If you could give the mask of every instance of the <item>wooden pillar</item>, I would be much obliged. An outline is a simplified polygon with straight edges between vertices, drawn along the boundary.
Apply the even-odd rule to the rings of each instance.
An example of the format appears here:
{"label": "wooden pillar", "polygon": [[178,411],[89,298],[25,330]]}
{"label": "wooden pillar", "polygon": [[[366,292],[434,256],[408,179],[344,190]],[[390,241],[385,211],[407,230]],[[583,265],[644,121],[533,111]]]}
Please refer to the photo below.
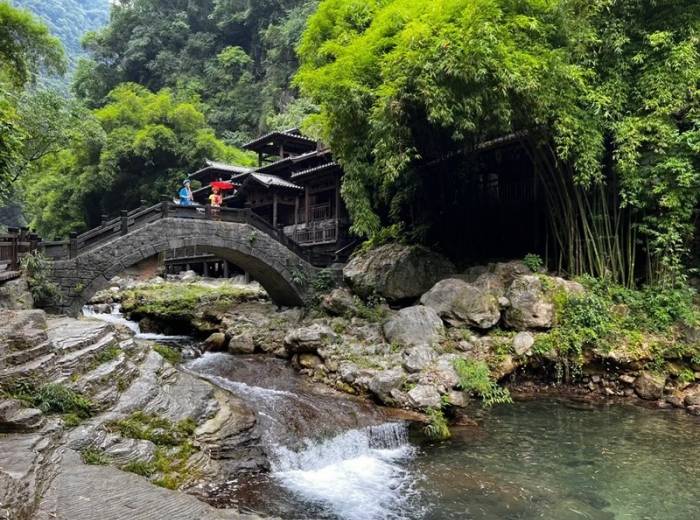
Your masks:
{"label": "wooden pillar", "polygon": [[223,277],[225,278],[229,278],[229,265],[228,261],[224,259],[223,262]]}
{"label": "wooden pillar", "polygon": [[310,223],[310,198],[309,187],[305,185],[305,221],[307,225]]}
{"label": "wooden pillar", "polygon": [[207,261],[203,262],[203,275],[204,277],[208,277],[209,275],[209,265]]}
{"label": "wooden pillar", "polygon": [[18,237],[19,229],[10,227],[7,232],[10,234],[10,247],[11,249],[9,263],[9,270],[13,271],[18,269],[19,265],[18,242]]}
{"label": "wooden pillar", "polygon": [[277,227],[278,213],[278,194],[275,192],[273,195],[273,219],[272,224],[275,229]]}
{"label": "wooden pillar", "polygon": [[298,194],[295,198],[294,217],[294,225],[296,226],[298,223],[299,202],[299,198]]}
{"label": "wooden pillar", "polygon": [[246,270],[244,273],[244,282],[247,284],[251,283],[250,282],[250,276],[248,272]]}

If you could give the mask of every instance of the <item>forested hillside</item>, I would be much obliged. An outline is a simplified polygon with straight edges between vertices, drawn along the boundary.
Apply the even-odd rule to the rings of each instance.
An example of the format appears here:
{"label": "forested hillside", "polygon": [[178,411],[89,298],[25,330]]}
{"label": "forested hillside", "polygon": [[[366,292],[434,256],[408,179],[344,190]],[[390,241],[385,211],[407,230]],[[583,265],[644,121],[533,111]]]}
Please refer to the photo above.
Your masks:
{"label": "forested hillside", "polygon": [[[87,37],[85,43],[92,60],[80,64],[74,90],[91,107],[102,106],[109,92],[122,82],[135,82],[155,92],[166,87],[198,95],[202,99],[207,120],[219,132],[237,144],[278,123],[269,119],[281,112],[299,110],[293,105],[296,95],[289,82],[297,67],[295,46],[304,28],[305,22],[317,5],[317,0],[203,0],[196,2],[185,0],[133,0],[113,6],[110,25]],[[293,118],[278,124],[292,124],[297,121]]]}
{"label": "forested hillside", "polygon": [[49,28],[52,34],[60,38],[65,48],[71,69],[76,66],[79,58],[84,52],[81,46],[81,40],[85,33],[95,30],[106,25],[109,19],[109,12],[110,4],[109,0],[11,0],[14,5],[28,10],[37,15]]}

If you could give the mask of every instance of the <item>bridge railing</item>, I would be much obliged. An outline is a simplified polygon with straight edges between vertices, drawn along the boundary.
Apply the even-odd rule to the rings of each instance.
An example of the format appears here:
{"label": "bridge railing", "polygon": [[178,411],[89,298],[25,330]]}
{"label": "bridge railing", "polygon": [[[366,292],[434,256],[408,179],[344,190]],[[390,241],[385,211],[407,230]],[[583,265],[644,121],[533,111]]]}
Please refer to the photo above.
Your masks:
{"label": "bridge railing", "polygon": [[180,218],[210,220],[247,224],[268,235],[289,249],[302,259],[311,262],[312,256],[309,250],[301,247],[283,233],[282,229],[276,229],[265,220],[250,209],[222,208],[213,208],[209,206],[181,206],[168,200],[149,207],[144,207],[129,211],[122,211],[119,217],[108,220],[104,217],[101,225],[82,234],[72,233],[68,240],[40,242],[39,246],[49,258],[57,259],[73,258],[118,237],[123,236],[139,228],[164,218]]}
{"label": "bridge railing", "polygon": [[23,256],[37,249],[39,242],[39,238],[36,234],[29,232],[28,228],[9,228],[8,233],[4,235],[0,235],[0,271],[18,271],[20,263]]}

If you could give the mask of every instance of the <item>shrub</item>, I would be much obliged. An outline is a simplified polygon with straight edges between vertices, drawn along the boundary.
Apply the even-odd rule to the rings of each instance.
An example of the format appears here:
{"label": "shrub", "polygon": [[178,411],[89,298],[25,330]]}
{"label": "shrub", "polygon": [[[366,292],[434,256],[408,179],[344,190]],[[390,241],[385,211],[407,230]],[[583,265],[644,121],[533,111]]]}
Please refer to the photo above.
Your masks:
{"label": "shrub", "polygon": [[482,397],[483,404],[488,407],[500,403],[511,403],[512,401],[508,389],[499,386],[492,378],[490,370],[485,361],[458,359],[454,363],[454,367],[459,379],[459,386],[463,391],[476,393]]}
{"label": "shrub", "polygon": [[88,447],[90,448],[86,448],[80,452],[82,461],[86,464],[93,465],[107,465],[111,462],[111,458],[101,450],[93,447]]}
{"label": "shrub", "polygon": [[158,344],[154,344],[152,349],[156,352],[169,362],[174,365],[178,364],[182,362],[182,353],[175,348],[166,345]]}
{"label": "shrub", "polygon": [[21,261],[21,267],[27,278],[28,283],[35,305],[38,307],[50,306],[59,303],[60,299],[60,292],[58,286],[49,279],[49,275],[50,267],[48,259],[43,253],[37,251],[23,257]]}
{"label": "shrub", "polygon": [[543,260],[539,255],[533,254],[528,254],[524,257],[523,262],[530,270],[534,272],[539,272],[543,268],[544,264]]}
{"label": "shrub", "polygon": [[178,446],[187,441],[193,434],[197,424],[191,419],[186,419],[175,423],[165,418],[150,414],[140,411],[132,413],[129,417],[108,424],[108,429],[119,432],[122,436],[135,439],[148,440],[159,446]]}
{"label": "shrub", "polygon": [[141,460],[136,460],[128,463],[124,465],[119,468],[125,471],[130,472],[147,478],[151,476],[156,473],[155,463]]}
{"label": "shrub", "polygon": [[26,379],[14,381],[9,387],[4,387],[4,393],[14,398],[19,399],[47,413],[70,414],[82,419],[91,416],[94,412],[94,405],[90,399],[71,389],[60,384],[51,383],[39,387],[34,381]]}
{"label": "shrub", "polygon": [[437,408],[431,408],[427,410],[429,422],[424,428],[424,432],[430,439],[437,440],[444,440],[451,437],[451,433],[446,419],[442,410]]}

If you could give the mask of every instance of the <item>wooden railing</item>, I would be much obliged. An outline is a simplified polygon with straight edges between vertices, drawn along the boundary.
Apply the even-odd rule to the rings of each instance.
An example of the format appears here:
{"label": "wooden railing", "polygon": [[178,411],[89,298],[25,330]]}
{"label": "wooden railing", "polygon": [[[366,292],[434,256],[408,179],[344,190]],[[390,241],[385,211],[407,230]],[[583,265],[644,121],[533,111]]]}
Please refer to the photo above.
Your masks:
{"label": "wooden railing", "polygon": [[336,242],[338,238],[338,221],[334,219],[296,226],[292,230],[290,236],[293,241],[299,245],[306,246],[326,244]]}
{"label": "wooden railing", "polygon": [[23,256],[37,249],[39,243],[39,239],[37,235],[29,232],[28,228],[9,228],[7,235],[0,235],[0,271],[18,271],[20,263]]}

